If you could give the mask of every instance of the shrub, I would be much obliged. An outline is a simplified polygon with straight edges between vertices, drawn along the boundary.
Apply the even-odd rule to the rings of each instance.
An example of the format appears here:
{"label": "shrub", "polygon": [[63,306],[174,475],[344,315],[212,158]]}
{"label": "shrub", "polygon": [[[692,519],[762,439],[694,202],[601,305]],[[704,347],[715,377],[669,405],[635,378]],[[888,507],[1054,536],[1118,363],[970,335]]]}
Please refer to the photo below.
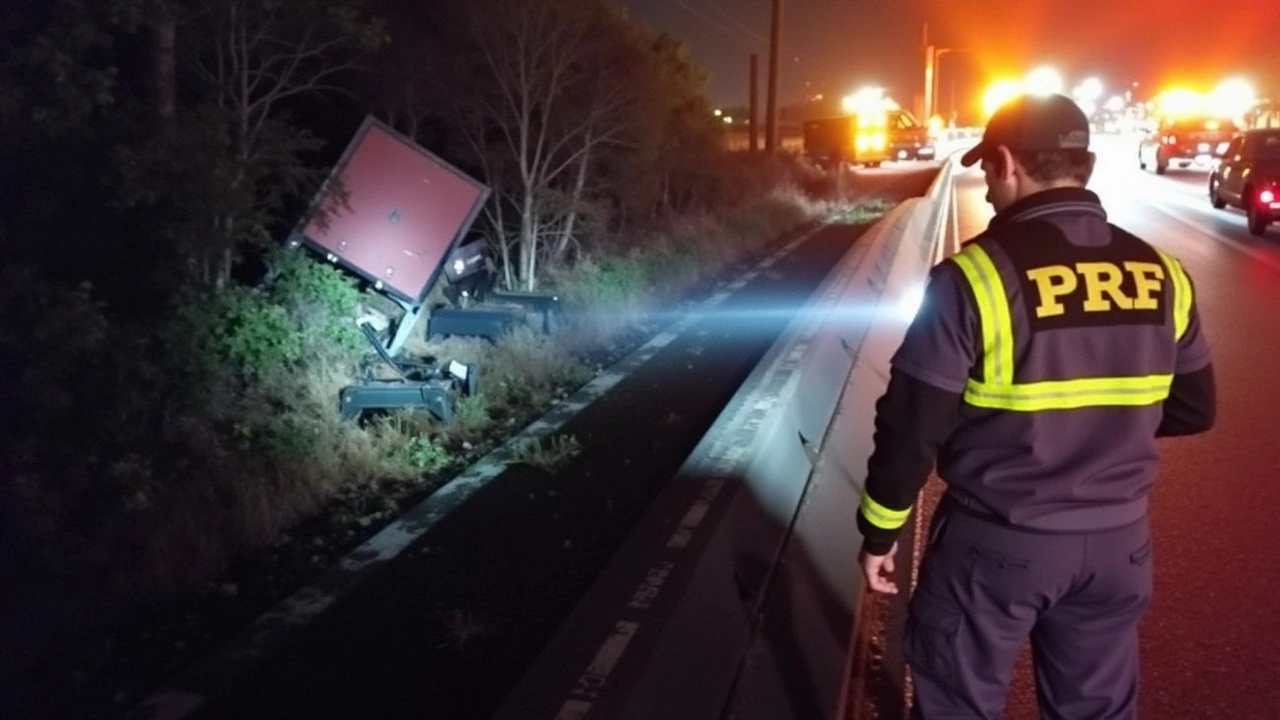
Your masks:
{"label": "shrub", "polygon": [[623,255],[605,258],[599,261],[593,273],[589,276],[588,283],[583,289],[586,293],[579,300],[595,304],[612,305],[637,294],[648,285],[648,278],[641,256],[636,253],[628,253]]}
{"label": "shrub", "polygon": [[286,310],[308,351],[322,353],[330,350],[340,357],[352,352],[365,350],[366,342],[354,322],[364,297],[351,276],[330,265],[319,262],[298,250],[281,249],[272,254],[267,286],[270,301]]}
{"label": "shrub", "polygon": [[306,345],[303,335],[293,324],[286,308],[273,302],[262,292],[239,285],[206,296],[212,315],[207,318],[208,325],[196,330],[207,333],[205,340],[208,349],[219,361],[239,370],[247,379],[254,380],[281,373],[303,358]]}
{"label": "shrub", "polygon": [[546,471],[554,471],[581,453],[582,447],[574,436],[554,435],[543,439],[522,441],[514,449],[512,460],[514,463],[528,465]]}
{"label": "shrub", "polygon": [[196,356],[192,361],[204,366],[228,365],[249,382],[300,369],[303,361],[344,359],[351,362],[366,343],[354,323],[361,297],[354,281],[337,270],[321,264],[296,251],[282,250],[273,257],[273,266],[264,283],[255,289],[235,284],[224,289],[206,289],[187,295],[179,306],[179,317],[191,338],[190,345]]}
{"label": "shrub", "polygon": [[447,467],[452,461],[448,452],[428,435],[419,435],[411,440],[402,450],[405,460],[414,467],[426,473],[435,473]]}
{"label": "shrub", "polygon": [[490,420],[489,401],[482,393],[472,396],[464,396],[457,399],[455,405],[454,423],[464,426],[486,425]]}

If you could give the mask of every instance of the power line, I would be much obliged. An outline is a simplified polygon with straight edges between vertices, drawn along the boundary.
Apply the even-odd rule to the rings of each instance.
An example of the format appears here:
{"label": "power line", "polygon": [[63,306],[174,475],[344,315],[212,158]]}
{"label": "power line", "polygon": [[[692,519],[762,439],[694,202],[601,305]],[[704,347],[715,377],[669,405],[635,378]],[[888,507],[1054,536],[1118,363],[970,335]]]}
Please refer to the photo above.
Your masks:
{"label": "power line", "polygon": [[728,25],[721,20],[711,16],[696,8],[690,5],[684,0],[672,0],[677,4],[689,12],[725,31],[732,35],[736,35],[740,39],[745,35],[749,37],[755,42],[767,45],[768,39],[751,31],[740,24],[736,27]]}
{"label": "power line", "polygon": [[[763,45],[768,46],[769,39],[753,30],[739,19],[732,16],[726,10],[713,0],[711,4],[724,20],[708,15],[703,11],[690,5],[684,0],[671,0],[675,3],[696,16],[714,25],[720,29],[741,39],[745,36]],[[782,42],[781,47],[787,55],[799,62],[802,56],[790,43]],[[725,19],[733,25],[725,24]]]}
{"label": "power line", "polygon": [[711,6],[723,17],[731,23],[738,27],[743,29],[746,33],[750,34],[761,42],[766,43],[768,42],[767,38],[763,37],[747,26],[739,19],[730,15],[716,0],[711,0]]}

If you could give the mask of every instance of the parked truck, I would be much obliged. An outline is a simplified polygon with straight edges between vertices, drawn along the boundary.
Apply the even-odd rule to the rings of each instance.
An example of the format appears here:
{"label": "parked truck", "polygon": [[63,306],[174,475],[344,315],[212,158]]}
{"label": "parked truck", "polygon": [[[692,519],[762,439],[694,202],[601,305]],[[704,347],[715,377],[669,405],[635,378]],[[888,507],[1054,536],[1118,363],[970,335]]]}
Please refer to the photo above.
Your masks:
{"label": "parked truck", "polygon": [[837,169],[847,165],[863,165],[867,167],[877,167],[884,161],[889,159],[888,113],[860,113],[805,121],[803,128],[804,154],[815,164],[826,169]]}

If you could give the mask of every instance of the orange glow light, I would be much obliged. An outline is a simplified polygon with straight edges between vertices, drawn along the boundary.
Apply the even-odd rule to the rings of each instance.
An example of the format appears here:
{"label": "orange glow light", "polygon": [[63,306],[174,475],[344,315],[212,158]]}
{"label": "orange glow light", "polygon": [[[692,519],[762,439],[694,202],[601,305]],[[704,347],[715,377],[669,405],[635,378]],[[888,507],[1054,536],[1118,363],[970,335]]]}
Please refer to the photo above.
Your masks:
{"label": "orange glow light", "polygon": [[1024,92],[1023,83],[1006,80],[997,82],[990,86],[984,94],[983,99],[983,108],[988,118],[1001,106]]}
{"label": "orange glow light", "polygon": [[1203,114],[1206,108],[1206,98],[1202,93],[1186,88],[1172,88],[1161,93],[1155,100],[1158,114],[1165,117],[1184,117]]}

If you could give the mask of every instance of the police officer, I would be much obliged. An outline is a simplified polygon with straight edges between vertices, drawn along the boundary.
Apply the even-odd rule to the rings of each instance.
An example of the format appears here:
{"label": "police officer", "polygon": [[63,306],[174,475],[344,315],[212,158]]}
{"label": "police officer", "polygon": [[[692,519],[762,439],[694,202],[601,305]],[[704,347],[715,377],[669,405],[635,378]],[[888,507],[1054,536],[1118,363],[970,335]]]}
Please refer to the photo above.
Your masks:
{"label": "police officer", "polygon": [[1146,510],[1158,463],[1156,437],[1204,432],[1214,423],[1215,391],[1209,350],[1199,320],[1191,282],[1178,261],[1110,223],[1097,195],[1085,188],[1094,167],[1087,118],[1070,98],[1052,95],[1019,97],[1002,106],[989,121],[980,144],[962,156],[965,167],[980,162],[995,215],[987,230],[932,270],[924,303],[893,359],[888,387],[876,407],[875,446],[857,520],[864,539],[860,563],[872,591],[896,593],[893,575],[898,536],[934,463],[948,487],[929,529],[917,585],[910,600],[903,648],[914,678],[914,715],[923,718],[1000,718],[1016,657],[1029,636],[1032,645],[1039,702],[1045,718],[1092,720],[1135,717],[1138,669],[1137,627],[1152,594],[1152,545]]}

